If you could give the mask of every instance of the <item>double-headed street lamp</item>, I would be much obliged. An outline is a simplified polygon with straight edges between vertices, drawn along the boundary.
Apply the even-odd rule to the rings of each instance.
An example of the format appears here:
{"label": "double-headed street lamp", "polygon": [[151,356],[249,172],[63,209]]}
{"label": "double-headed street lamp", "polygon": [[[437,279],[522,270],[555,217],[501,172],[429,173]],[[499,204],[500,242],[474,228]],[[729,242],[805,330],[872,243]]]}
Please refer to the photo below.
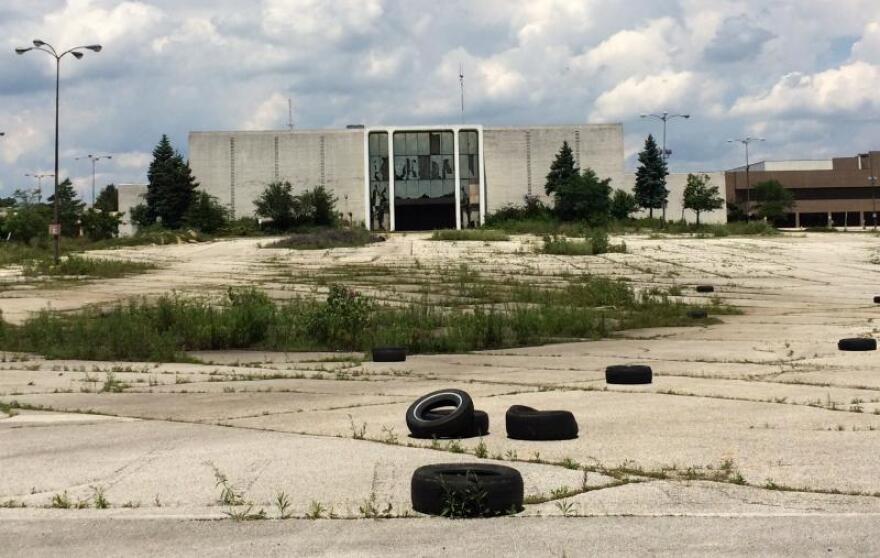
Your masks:
{"label": "double-headed street lamp", "polygon": [[74,47],[59,54],[53,46],[41,40],[33,40],[34,47],[16,48],[15,53],[22,55],[33,50],[45,52],[54,58],[56,62],[56,87],[55,110],[55,157],[53,219],[51,230],[54,241],[54,260],[57,265],[59,258],[59,242],[60,234],[58,188],[59,158],[59,124],[60,102],[60,63],[62,58],[69,54],[80,60],[84,56],[83,49],[89,50],[96,53],[101,52],[102,46],[97,44]]}
{"label": "double-headed street lamp", "polygon": [[94,208],[96,199],[95,194],[96,169],[96,165],[99,160],[106,159],[112,159],[112,155],[96,155],[90,154],[84,157],[77,157],[74,159],[78,161],[80,160],[87,159],[91,160],[92,164],[92,182],[91,195],[92,207]]}
{"label": "double-headed street lamp", "polygon": [[750,195],[751,187],[749,175],[750,162],[749,161],[749,145],[754,142],[760,142],[767,141],[763,138],[747,136],[748,137],[727,140],[728,143],[743,143],[745,150],[745,158],[746,164],[745,168],[746,176],[746,183],[747,195],[746,210],[747,222],[750,222]]}
{"label": "double-headed street lamp", "polygon": [[666,160],[671,154],[671,150],[668,150],[666,146],[667,126],[667,122],[672,119],[677,118],[690,119],[690,114],[681,114],[665,112],[659,114],[655,113],[648,114],[643,113],[639,116],[642,118],[654,118],[663,121],[662,150],[663,159]]}
{"label": "double-headed street lamp", "polygon": [[41,204],[42,200],[42,178],[53,177],[56,175],[49,173],[39,173],[35,174],[27,173],[24,175],[27,177],[36,178],[38,182],[38,186],[37,190],[38,194],[38,200]]}

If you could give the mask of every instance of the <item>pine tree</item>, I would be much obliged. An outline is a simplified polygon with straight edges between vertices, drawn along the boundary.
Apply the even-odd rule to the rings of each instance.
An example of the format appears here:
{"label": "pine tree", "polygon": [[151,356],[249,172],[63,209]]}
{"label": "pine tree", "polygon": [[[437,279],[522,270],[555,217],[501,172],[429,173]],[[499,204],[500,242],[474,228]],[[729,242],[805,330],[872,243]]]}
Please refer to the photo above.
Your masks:
{"label": "pine tree", "polygon": [[579,175],[579,169],[575,160],[573,152],[568,143],[564,141],[562,147],[551,165],[550,170],[546,178],[545,191],[546,195],[553,195],[560,187]]}
{"label": "pine tree", "polygon": [[667,165],[652,135],[648,135],[643,151],[639,153],[639,166],[636,173],[636,180],[634,192],[638,205],[643,208],[649,209],[649,217],[653,218],[653,210],[661,208],[666,200],[669,192],[666,187]]}
{"label": "pine tree", "polygon": [[154,159],[151,163],[148,172],[148,190],[146,195],[147,209],[147,218],[150,223],[161,220],[162,225],[168,228],[178,228],[184,224],[184,218],[192,203],[197,185],[188,164],[179,153],[174,150],[167,136],[163,135],[153,152]]}
{"label": "pine tree", "polygon": [[[69,178],[68,178],[58,184],[57,192],[58,200],[58,221],[61,226],[61,235],[71,237],[79,235],[79,224],[85,205],[79,198]],[[55,199],[55,195],[51,195],[48,199],[50,207],[54,204]]]}
{"label": "pine tree", "polygon": [[94,205],[96,209],[98,209],[104,212],[114,212],[118,211],[118,190],[113,184],[109,184],[100,192]]}

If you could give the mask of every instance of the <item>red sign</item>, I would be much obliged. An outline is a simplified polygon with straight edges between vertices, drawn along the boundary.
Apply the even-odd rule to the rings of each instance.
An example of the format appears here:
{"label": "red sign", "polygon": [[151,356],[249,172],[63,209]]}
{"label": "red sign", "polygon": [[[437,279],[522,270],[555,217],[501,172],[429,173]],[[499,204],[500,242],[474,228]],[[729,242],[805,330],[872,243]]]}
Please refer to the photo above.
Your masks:
{"label": "red sign", "polygon": [[50,224],[49,227],[49,235],[54,237],[56,236],[60,236],[61,230],[61,225],[59,224]]}

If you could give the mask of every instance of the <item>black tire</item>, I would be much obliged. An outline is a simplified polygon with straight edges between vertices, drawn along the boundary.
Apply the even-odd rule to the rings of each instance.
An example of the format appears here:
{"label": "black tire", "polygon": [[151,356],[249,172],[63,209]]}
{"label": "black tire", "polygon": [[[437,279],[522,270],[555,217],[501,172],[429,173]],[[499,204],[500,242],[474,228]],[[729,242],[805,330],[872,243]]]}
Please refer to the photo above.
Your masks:
{"label": "black tire", "polygon": [[[474,409],[473,420],[470,427],[452,437],[454,438],[468,438],[485,436],[489,434],[489,415],[484,411]],[[452,411],[444,408],[428,412],[429,419],[432,415],[441,416],[446,416]]]}
{"label": "black tire", "polygon": [[623,384],[627,385],[644,384],[648,384],[652,383],[652,370],[650,366],[642,365],[613,365],[606,368],[606,382],[609,384]]}
{"label": "black tire", "polygon": [[838,349],[842,351],[872,351],[877,349],[877,343],[876,339],[870,338],[846,338],[838,341]]}
{"label": "black tire", "polygon": [[514,405],[509,408],[506,413],[506,424],[507,436],[512,439],[545,441],[550,440],[564,440],[578,438],[578,425],[572,412],[559,410],[541,411],[526,406]]}
{"label": "black tire", "polygon": [[476,463],[463,463],[461,464],[438,464],[419,467],[413,474],[411,485],[411,496],[413,509],[418,512],[431,515],[441,515],[451,517],[481,517],[503,515],[517,513],[523,509],[523,479],[516,469],[500,465]]}
{"label": "black tire", "polygon": [[708,317],[708,312],[704,309],[692,309],[687,312],[687,316],[692,319],[704,319]]}
{"label": "black tire", "polygon": [[399,362],[406,361],[407,353],[405,348],[392,347],[377,347],[372,350],[372,357],[374,362]]}
{"label": "black tire", "polygon": [[696,287],[696,292],[701,293],[710,293],[714,292],[714,286],[710,285],[700,285]]}
{"label": "black tire", "polygon": [[[445,389],[433,392],[419,398],[409,407],[406,413],[407,426],[414,437],[425,438],[436,438],[454,437],[472,427],[474,413],[473,402],[470,396],[464,391],[453,389]],[[450,407],[454,408],[447,414],[441,415],[431,412],[442,407]]]}
{"label": "black tire", "polygon": [[880,296],[874,296],[873,301],[875,303],[880,304]]}

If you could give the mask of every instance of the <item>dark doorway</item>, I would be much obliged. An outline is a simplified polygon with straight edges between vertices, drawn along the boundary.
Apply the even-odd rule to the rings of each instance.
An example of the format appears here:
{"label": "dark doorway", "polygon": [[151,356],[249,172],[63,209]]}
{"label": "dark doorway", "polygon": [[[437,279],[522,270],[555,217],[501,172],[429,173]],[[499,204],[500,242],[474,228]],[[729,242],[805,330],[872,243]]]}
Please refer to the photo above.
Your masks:
{"label": "dark doorway", "polygon": [[395,230],[402,231],[418,231],[455,228],[455,209],[454,200],[441,198],[424,198],[420,199],[397,200],[395,207]]}

